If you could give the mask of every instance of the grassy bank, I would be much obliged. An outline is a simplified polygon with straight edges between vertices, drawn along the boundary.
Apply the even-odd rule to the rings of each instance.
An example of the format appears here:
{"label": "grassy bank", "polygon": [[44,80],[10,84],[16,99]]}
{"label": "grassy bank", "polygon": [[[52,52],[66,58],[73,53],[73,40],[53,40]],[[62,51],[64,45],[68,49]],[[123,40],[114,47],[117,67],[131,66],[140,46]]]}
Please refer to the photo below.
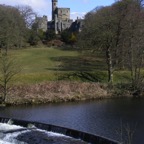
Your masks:
{"label": "grassy bank", "polygon": [[111,96],[108,92],[106,87],[107,86],[96,83],[88,83],[74,82],[70,82],[61,81],[57,82],[49,82],[38,84],[29,85],[25,85],[13,86],[10,90],[9,96],[7,98],[7,104],[15,105],[22,104],[35,104],[42,103],[57,102],[61,102],[74,101],[91,99],[95,99],[110,98]]}
{"label": "grassy bank", "polygon": [[132,97],[132,96],[131,92],[125,89],[120,89],[117,87],[116,87],[112,89],[106,84],[97,83],[83,82],[78,82],[58,81],[54,81],[52,82],[45,82],[37,84],[25,85],[17,85],[19,86],[14,85],[10,90],[7,98],[7,102],[5,102],[9,105],[29,104],[52,103],[61,102],[64,102],[85,100],[102,99],[116,98],[127,97]]}
{"label": "grassy bank", "polygon": [[[13,50],[9,51],[10,55],[15,58],[15,59],[22,69],[21,73],[15,76],[13,80],[10,84],[11,84],[11,88],[8,95],[7,100],[7,104],[32,104],[52,102],[60,102],[81,100],[92,99],[98,99],[116,97],[130,95],[128,91],[118,89],[112,90],[106,85],[107,81],[107,73],[105,61],[101,56],[97,56],[91,57],[87,55],[80,55],[76,50],[70,49],[51,48],[45,47],[38,48],[31,48],[19,50]],[[121,83],[125,83],[129,82],[130,74],[126,71],[115,71],[114,76],[114,84]],[[90,82],[92,78],[94,83]],[[86,75],[88,79],[84,78]],[[59,81],[60,78],[63,81]],[[91,76],[88,74],[91,73]]]}

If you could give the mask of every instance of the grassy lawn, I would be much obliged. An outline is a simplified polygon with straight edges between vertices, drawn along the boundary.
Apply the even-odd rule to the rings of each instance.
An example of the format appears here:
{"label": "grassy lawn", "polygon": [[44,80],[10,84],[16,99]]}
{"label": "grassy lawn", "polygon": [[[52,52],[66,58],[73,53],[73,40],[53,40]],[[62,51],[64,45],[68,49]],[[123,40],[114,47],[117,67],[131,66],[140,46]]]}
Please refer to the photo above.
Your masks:
{"label": "grassy lawn", "polygon": [[[30,48],[18,50],[12,50],[8,52],[15,58],[15,59],[21,67],[22,69],[21,73],[16,76],[15,77],[12,83],[17,84],[34,84],[42,82],[50,81],[54,81],[58,79],[59,78],[57,77],[62,75],[62,78],[69,77],[69,80],[84,80],[85,82],[85,79],[80,79],[79,76],[81,76],[81,72],[85,72],[85,75],[89,77],[88,73],[92,73],[92,80],[95,76],[95,80],[99,82],[107,82],[107,68],[105,60],[100,56],[94,56],[92,57],[86,54],[85,55],[81,55],[76,51],[68,49],[62,50],[64,49],[56,48],[40,47],[38,48]],[[118,71],[114,72],[114,82],[117,83],[127,82],[129,79],[129,73],[125,71]]]}
{"label": "grassy lawn", "polygon": [[[25,84],[30,83],[37,83],[50,80],[56,80],[59,67],[61,64],[61,60],[60,62],[59,57],[66,57],[64,56],[72,57],[76,57],[78,56],[78,52],[74,51],[69,51],[51,48],[43,47],[39,47],[41,48],[31,48],[19,50],[11,50],[10,53],[15,59],[21,67],[22,69],[21,73],[16,76],[13,82],[16,84],[20,84],[21,83]],[[63,71],[60,72],[63,73]]]}
{"label": "grassy lawn", "polygon": [[15,50],[11,51],[11,53],[16,59],[20,64],[22,67],[23,68],[22,73],[33,73],[48,72],[50,69],[52,72],[52,69],[56,68],[60,65],[60,61],[54,61],[53,58],[57,58],[61,56],[67,56],[71,57],[79,55],[78,54],[78,53],[74,51],[65,51],[58,49],[50,48],[46,48],[42,47],[44,48],[35,48],[19,50]]}

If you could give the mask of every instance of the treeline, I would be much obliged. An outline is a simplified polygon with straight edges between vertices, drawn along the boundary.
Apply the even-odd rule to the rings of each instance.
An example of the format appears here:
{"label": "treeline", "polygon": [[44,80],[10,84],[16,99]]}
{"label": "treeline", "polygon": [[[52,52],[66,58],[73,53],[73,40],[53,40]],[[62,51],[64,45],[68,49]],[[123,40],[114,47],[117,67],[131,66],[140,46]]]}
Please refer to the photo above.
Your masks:
{"label": "treeline", "polygon": [[61,42],[62,41],[65,43],[72,44],[76,42],[76,37],[74,33],[72,33],[68,30],[66,30],[59,35],[57,36],[54,31],[55,30],[47,30],[46,32],[41,29],[39,29],[38,25],[36,22],[37,15],[30,6],[21,6],[15,7],[4,5],[0,5],[0,47],[1,49],[5,49],[6,51],[10,48],[19,48],[24,47],[29,44],[30,45],[47,44],[48,42],[52,43],[56,42],[50,42],[50,41],[57,39],[58,46]]}
{"label": "treeline", "polygon": [[108,82],[113,83],[113,75],[115,70],[126,70],[130,71],[131,75],[131,80],[133,88],[140,87],[143,80],[144,55],[144,13],[143,0],[122,0],[114,3],[113,5],[105,7],[101,7],[97,8],[86,15],[84,22],[84,26],[79,36],[79,45],[82,50],[93,53],[105,53],[104,56],[107,64],[108,78]]}
{"label": "treeline", "polygon": [[0,47],[1,49],[5,49],[6,51],[10,48],[11,48],[15,47],[20,48],[26,45],[30,36],[30,32],[29,32],[32,25],[34,21],[36,15],[31,8],[31,7],[28,6],[14,7],[4,5],[0,5]]}

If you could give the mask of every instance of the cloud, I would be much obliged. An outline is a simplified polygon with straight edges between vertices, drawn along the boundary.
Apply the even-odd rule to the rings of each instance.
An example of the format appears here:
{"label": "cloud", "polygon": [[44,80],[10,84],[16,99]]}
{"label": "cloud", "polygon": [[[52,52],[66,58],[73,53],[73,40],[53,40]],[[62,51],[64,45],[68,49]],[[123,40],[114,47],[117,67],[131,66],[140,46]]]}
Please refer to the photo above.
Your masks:
{"label": "cloud", "polygon": [[51,14],[51,1],[45,0],[0,0],[0,4],[13,5],[11,6],[24,5],[28,5],[32,7],[34,11],[40,15],[44,15],[43,14],[50,16]]}
{"label": "cloud", "polygon": [[[0,0],[0,4],[12,5],[13,6],[24,5],[28,5],[32,7],[32,8],[39,16],[46,15],[48,16],[48,20],[51,20],[51,0]],[[85,16],[83,15],[87,14],[84,12],[71,12],[71,19],[75,19],[73,20],[77,19],[77,17],[81,18]],[[85,3],[87,3],[91,0],[81,0]]]}
{"label": "cloud", "polygon": [[84,18],[84,17],[86,13],[87,12],[71,12],[71,19],[75,19],[74,20],[78,18]]}

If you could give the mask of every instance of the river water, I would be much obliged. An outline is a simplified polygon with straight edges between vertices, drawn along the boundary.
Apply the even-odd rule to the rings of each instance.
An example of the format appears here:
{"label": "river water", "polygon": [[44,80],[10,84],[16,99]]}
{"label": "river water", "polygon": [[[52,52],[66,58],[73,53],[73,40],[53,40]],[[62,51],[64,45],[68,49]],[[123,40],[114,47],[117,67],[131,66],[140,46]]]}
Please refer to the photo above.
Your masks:
{"label": "river water", "polygon": [[143,141],[144,135],[144,99],[113,99],[109,100],[94,101],[80,102],[67,103],[55,104],[51,104],[32,106],[18,106],[12,107],[0,108],[0,116],[5,117],[15,118],[16,119],[29,120],[47,123],[66,127],[87,132],[99,135],[113,139],[118,140],[122,140],[127,139],[127,136],[129,132],[133,132],[133,144],[144,144],[144,139]]}

